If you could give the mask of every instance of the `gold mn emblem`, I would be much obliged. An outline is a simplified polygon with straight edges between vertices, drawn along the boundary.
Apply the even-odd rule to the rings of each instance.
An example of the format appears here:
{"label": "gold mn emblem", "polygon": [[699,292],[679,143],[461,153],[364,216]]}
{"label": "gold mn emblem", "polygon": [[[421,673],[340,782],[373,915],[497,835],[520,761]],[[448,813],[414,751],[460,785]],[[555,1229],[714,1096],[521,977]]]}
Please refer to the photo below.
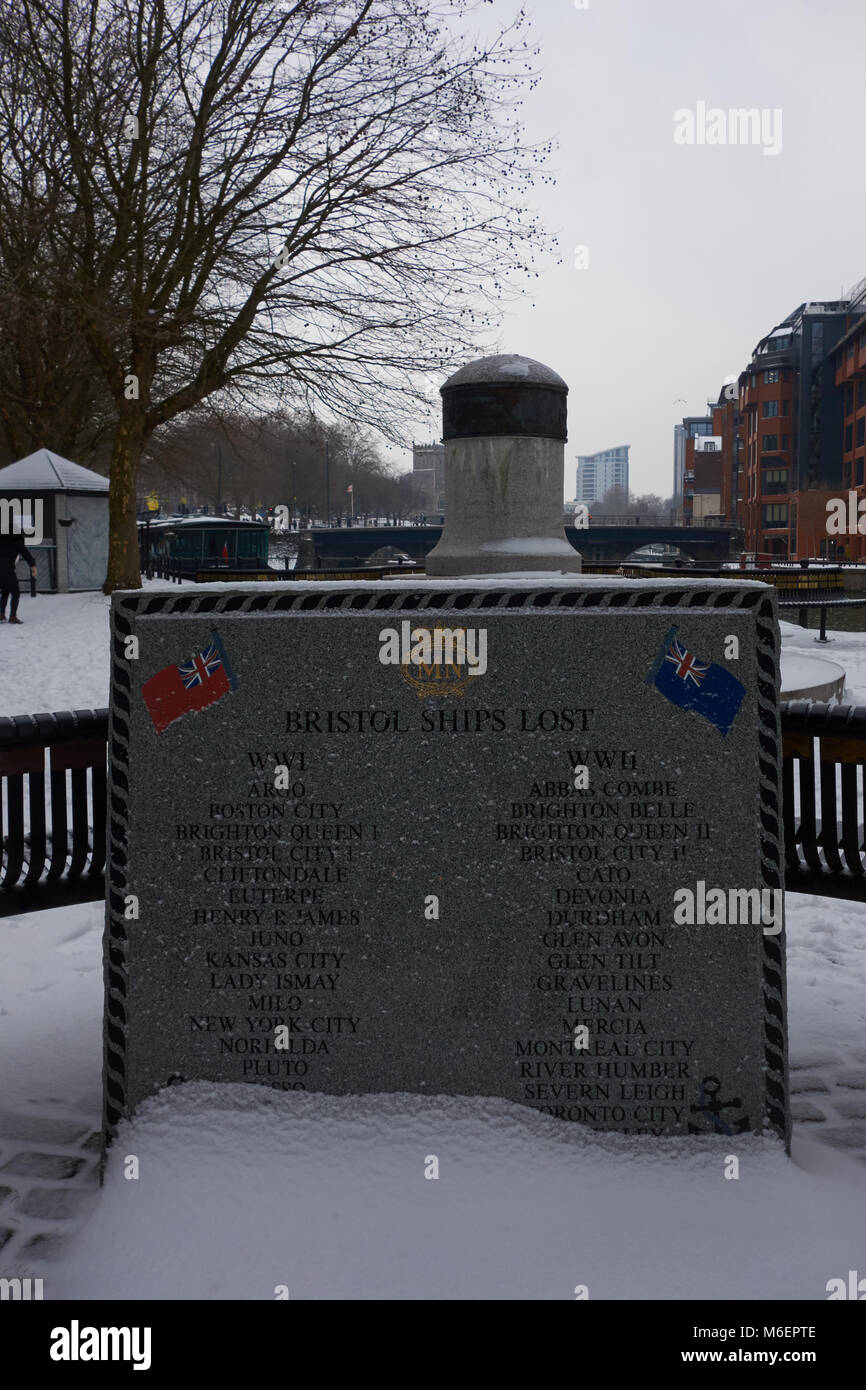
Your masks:
{"label": "gold mn emblem", "polygon": [[[466,692],[470,679],[469,670],[464,666],[445,661],[426,664],[422,663],[401,664],[400,670],[403,678],[415,691],[419,698],[450,696],[462,696]],[[437,633],[444,634],[445,628],[432,628],[433,647],[435,651]],[[463,633],[465,642],[465,629],[451,629],[454,634]],[[440,651],[444,639],[440,636]]]}

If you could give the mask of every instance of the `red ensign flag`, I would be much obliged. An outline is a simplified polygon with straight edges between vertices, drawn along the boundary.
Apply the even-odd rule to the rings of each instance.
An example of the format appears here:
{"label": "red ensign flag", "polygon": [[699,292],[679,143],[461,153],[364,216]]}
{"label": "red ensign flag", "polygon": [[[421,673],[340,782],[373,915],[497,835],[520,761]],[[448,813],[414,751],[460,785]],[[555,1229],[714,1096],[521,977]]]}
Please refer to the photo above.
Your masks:
{"label": "red ensign flag", "polygon": [[166,666],[142,685],[141,692],[157,733],[161,734],[170,724],[188,712],[201,710],[214,703],[235,688],[235,679],[227,662],[222,643],[217,633],[213,630],[211,644],[204,650],[180,665]]}

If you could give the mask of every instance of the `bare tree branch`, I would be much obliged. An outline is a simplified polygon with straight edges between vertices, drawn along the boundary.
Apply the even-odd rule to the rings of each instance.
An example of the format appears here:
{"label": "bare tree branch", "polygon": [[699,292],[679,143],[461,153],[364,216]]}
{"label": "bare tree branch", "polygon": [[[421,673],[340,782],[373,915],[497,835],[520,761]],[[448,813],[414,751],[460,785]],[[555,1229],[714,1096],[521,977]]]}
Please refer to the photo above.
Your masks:
{"label": "bare tree branch", "polygon": [[45,184],[52,216],[49,240],[34,251],[30,297],[55,268],[50,294],[62,303],[114,415],[111,485],[112,540],[106,588],[138,584],[134,474],[149,436],[207,400],[320,411],[400,439],[426,405],[429,378],[491,345],[504,298],[521,286],[547,242],[528,201],[547,149],[522,146],[514,121],[523,94],[534,81],[523,13],[487,43],[471,33],[475,0],[18,0],[0,19],[0,84],[15,71],[37,119],[20,99],[0,101],[0,130],[12,152],[1,157],[4,207],[24,196],[23,167],[35,169]]}

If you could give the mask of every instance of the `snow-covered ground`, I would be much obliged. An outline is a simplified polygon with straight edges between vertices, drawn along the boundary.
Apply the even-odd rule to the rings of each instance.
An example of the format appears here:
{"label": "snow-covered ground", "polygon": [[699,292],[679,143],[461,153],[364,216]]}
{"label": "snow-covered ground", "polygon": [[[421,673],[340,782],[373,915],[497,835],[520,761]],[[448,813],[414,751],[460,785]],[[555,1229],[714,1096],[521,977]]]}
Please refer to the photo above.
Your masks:
{"label": "snow-covered ground", "polygon": [[[753,1136],[660,1140],[594,1133],[497,1099],[401,1096],[337,1098],[271,1091],[263,1087],[188,1085],[169,1089],[144,1107],[111,1149],[103,1190],[96,1187],[101,1099],[102,909],[95,904],[0,919],[0,1275],[44,1278],[46,1298],[273,1298],[283,1290],[293,1299],[443,1298],[572,1299],[583,1284],[592,1298],[825,1299],[827,1281],[863,1267],[866,1233],[866,913],[862,905],[791,894],[787,898],[789,1019],[795,1140],[790,1160],[775,1140]],[[98,593],[22,599],[23,628],[0,627],[0,714],[105,706],[108,696],[108,600]],[[841,633],[823,650],[813,634],[783,623],[784,650],[836,660],[847,670],[846,700],[866,704],[866,634]],[[739,1179],[725,1179],[726,1155],[739,1157]],[[438,1158],[439,1177],[427,1179],[431,1156]]]}
{"label": "snow-covered ground", "polygon": [[[168,1089],[142,1109],[111,1150],[103,1191],[97,1192],[94,1131],[99,1123],[101,1051],[101,907],[90,905],[5,919],[0,930],[0,1053],[3,1059],[3,1098],[0,1119],[0,1233],[11,1232],[0,1255],[0,1274],[45,1279],[45,1298],[273,1299],[282,1285],[292,1299],[574,1299],[576,1285],[587,1285],[590,1299],[826,1299],[826,1282],[863,1266],[866,1226],[866,938],[861,906],[788,895],[789,1009],[794,1110],[812,1116],[796,1123],[792,1159],[775,1140],[750,1136],[664,1140],[595,1133],[501,1100],[405,1096],[337,1098],[276,1092],[263,1087],[194,1084]],[[729,1153],[739,1158],[739,1179],[723,1176]],[[425,1178],[432,1155],[439,1161],[439,1179]],[[131,1156],[138,1160],[138,1178],[128,1178]]]}
{"label": "snow-covered ground", "polygon": [[[0,715],[108,707],[110,676],[109,633],[110,599],[99,591],[69,594],[38,594],[35,600],[22,593],[19,610],[22,626],[0,625]],[[145,581],[145,589],[180,588],[161,581]]]}
{"label": "snow-covered ground", "polygon": [[[0,715],[107,707],[109,695],[109,656],[108,625],[110,600],[99,592],[67,595],[38,595],[36,601],[22,596],[20,612],[22,627],[0,626]],[[866,704],[866,633],[832,632],[832,642],[825,646],[815,640],[817,633],[784,621],[780,625],[785,653],[827,658],[843,666],[847,676],[844,699],[847,703]],[[181,588],[156,580],[144,583],[146,588],[160,590]],[[188,583],[183,588],[201,587]]]}
{"label": "snow-covered ground", "polygon": [[807,629],[783,620],[780,624],[783,651],[785,655],[822,659],[838,664],[845,670],[846,680],[843,698],[844,703],[854,705],[866,705],[866,633],[828,629],[829,641],[825,644],[817,640],[818,632],[814,629]]}
{"label": "snow-covered ground", "polygon": [[40,595],[34,600],[22,595],[19,612],[23,626],[0,625],[0,716],[83,708],[98,708],[107,705],[109,674],[108,616],[110,600],[100,593],[79,593],[68,595]]}

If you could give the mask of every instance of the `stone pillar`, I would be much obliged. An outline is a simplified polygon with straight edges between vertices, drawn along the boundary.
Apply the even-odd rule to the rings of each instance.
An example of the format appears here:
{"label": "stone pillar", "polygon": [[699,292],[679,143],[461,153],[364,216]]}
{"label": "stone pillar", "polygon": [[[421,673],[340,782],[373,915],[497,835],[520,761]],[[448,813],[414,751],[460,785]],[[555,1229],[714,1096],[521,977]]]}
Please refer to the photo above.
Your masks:
{"label": "stone pillar", "polygon": [[522,356],[511,354],[488,357],[469,364],[451,376],[442,387],[445,457],[445,521],[439,542],[426,558],[426,573],[431,576],[452,576],[513,571],[580,572],[582,558],[566,539],[563,526],[564,445],[566,438],[566,383],[547,366]]}
{"label": "stone pillar", "polygon": [[317,566],[316,553],[311,531],[307,529],[299,532],[299,545],[296,566],[298,570],[315,570]]}

